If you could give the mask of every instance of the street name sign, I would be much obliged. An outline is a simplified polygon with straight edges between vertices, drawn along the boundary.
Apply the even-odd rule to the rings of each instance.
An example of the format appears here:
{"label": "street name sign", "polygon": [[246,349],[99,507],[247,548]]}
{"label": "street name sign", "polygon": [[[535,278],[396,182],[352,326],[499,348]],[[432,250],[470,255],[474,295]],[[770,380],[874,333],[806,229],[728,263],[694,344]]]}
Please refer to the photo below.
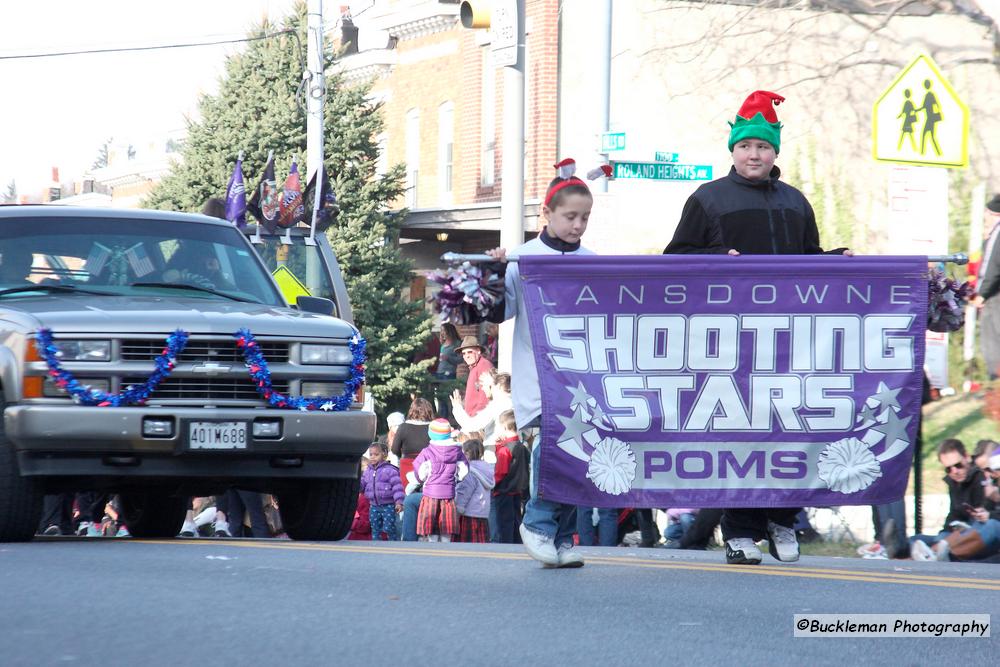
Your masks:
{"label": "street name sign", "polygon": [[663,152],[657,151],[654,158],[656,162],[671,163],[676,163],[679,158],[679,154],[675,152]]}
{"label": "street name sign", "polygon": [[614,179],[634,179],[684,181],[691,181],[712,180],[713,169],[711,165],[689,165],[659,162],[613,162]]}
{"label": "street name sign", "polygon": [[626,136],[625,132],[610,132],[602,134],[601,145],[601,152],[605,153],[624,150],[626,143]]}
{"label": "street name sign", "polygon": [[873,156],[875,160],[923,166],[963,168],[968,166],[969,110],[930,57],[922,54],[902,70],[874,104],[872,132],[873,142]]}

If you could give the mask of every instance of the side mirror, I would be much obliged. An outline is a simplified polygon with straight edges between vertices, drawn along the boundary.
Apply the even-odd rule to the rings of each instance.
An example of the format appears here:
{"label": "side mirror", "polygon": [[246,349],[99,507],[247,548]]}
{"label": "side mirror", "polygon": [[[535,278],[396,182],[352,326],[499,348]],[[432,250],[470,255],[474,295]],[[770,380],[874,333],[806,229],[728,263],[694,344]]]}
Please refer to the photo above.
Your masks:
{"label": "side mirror", "polygon": [[324,315],[333,316],[335,311],[334,303],[332,300],[320,297],[306,296],[298,296],[296,302],[296,306],[300,311]]}

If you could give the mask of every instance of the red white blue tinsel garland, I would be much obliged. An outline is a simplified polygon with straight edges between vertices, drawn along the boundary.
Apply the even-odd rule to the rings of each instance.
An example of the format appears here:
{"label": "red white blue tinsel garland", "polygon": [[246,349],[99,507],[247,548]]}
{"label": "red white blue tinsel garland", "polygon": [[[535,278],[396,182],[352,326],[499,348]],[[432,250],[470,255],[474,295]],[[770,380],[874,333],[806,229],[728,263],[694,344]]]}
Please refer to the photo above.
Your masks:
{"label": "red white blue tinsel garland", "polygon": [[343,393],[339,396],[315,397],[290,396],[273,389],[269,366],[252,333],[246,328],[239,330],[234,336],[243,355],[247,369],[257,388],[258,393],[273,407],[306,411],[320,410],[327,411],[342,411],[348,409],[353,402],[355,393],[365,381],[366,339],[357,333],[348,343],[353,356],[349,378],[345,381]]}
{"label": "red white blue tinsel garland", "polygon": [[504,278],[502,274],[469,262],[464,263],[442,270],[437,270],[428,275],[428,279],[442,286],[433,298],[433,305],[436,312],[440,313],[442,322],[452,322],[458,324],[469,324],[482,322],[504,297]]}
{"label": "red white blue tinsel garland", "polygon": [[955,332],[962,328],[965,314],[964,310],[973,291],[968,281],[960,283],[936,269],[931,269],[929,276],[929,292],[927,329],[936,332]]}
{"label": "red white blue tinsel garland", "polygon": [[164,350],[154,361],[155,369],[145,382],[139,385],[131,385],[117,394],[109,394],[80,383],[72,374],[61,366],[58,350],[53,339],[51,330],[44,328],[37,332],[35,338],[39,354],[46,362],[49,368],[48,374],[52,377],[55,385],[66,390],[75,402],[85,405],[104,407],[117,407],[127,405],[143,405],[162,380],[169,376],[175,366],[176,359],[187,343],[188,333],[178,329],[166,338]]}

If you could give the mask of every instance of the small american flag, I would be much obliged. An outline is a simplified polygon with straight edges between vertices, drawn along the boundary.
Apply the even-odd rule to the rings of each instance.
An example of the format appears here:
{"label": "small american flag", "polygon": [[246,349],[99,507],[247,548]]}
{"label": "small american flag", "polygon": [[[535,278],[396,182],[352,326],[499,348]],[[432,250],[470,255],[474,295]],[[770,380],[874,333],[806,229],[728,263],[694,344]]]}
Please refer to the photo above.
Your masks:
{"label": "small american flag", "polygon": [[125,250],[125,255],[130,265],[137,277],[142,277],[154,271],[154,267],[141,242]]}
{"label": "small american flag", "polygon": [[86,260],[86,269],[92,277],[101,273],[111,253],[111,249],[96,241]]}

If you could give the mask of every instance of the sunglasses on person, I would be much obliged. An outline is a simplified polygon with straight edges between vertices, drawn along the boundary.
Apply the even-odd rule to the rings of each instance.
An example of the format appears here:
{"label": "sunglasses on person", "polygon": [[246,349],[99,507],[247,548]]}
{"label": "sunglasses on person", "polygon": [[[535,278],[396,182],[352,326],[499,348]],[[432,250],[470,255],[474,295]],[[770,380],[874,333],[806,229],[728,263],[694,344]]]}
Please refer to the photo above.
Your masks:
{"label": "sunglasses on person", "polygon": [[953,470],[953,469],[957,470],[961,470],[966,467],[966,463],[961,461],[955,464],[947,466],[944,468],[947,474]]}

